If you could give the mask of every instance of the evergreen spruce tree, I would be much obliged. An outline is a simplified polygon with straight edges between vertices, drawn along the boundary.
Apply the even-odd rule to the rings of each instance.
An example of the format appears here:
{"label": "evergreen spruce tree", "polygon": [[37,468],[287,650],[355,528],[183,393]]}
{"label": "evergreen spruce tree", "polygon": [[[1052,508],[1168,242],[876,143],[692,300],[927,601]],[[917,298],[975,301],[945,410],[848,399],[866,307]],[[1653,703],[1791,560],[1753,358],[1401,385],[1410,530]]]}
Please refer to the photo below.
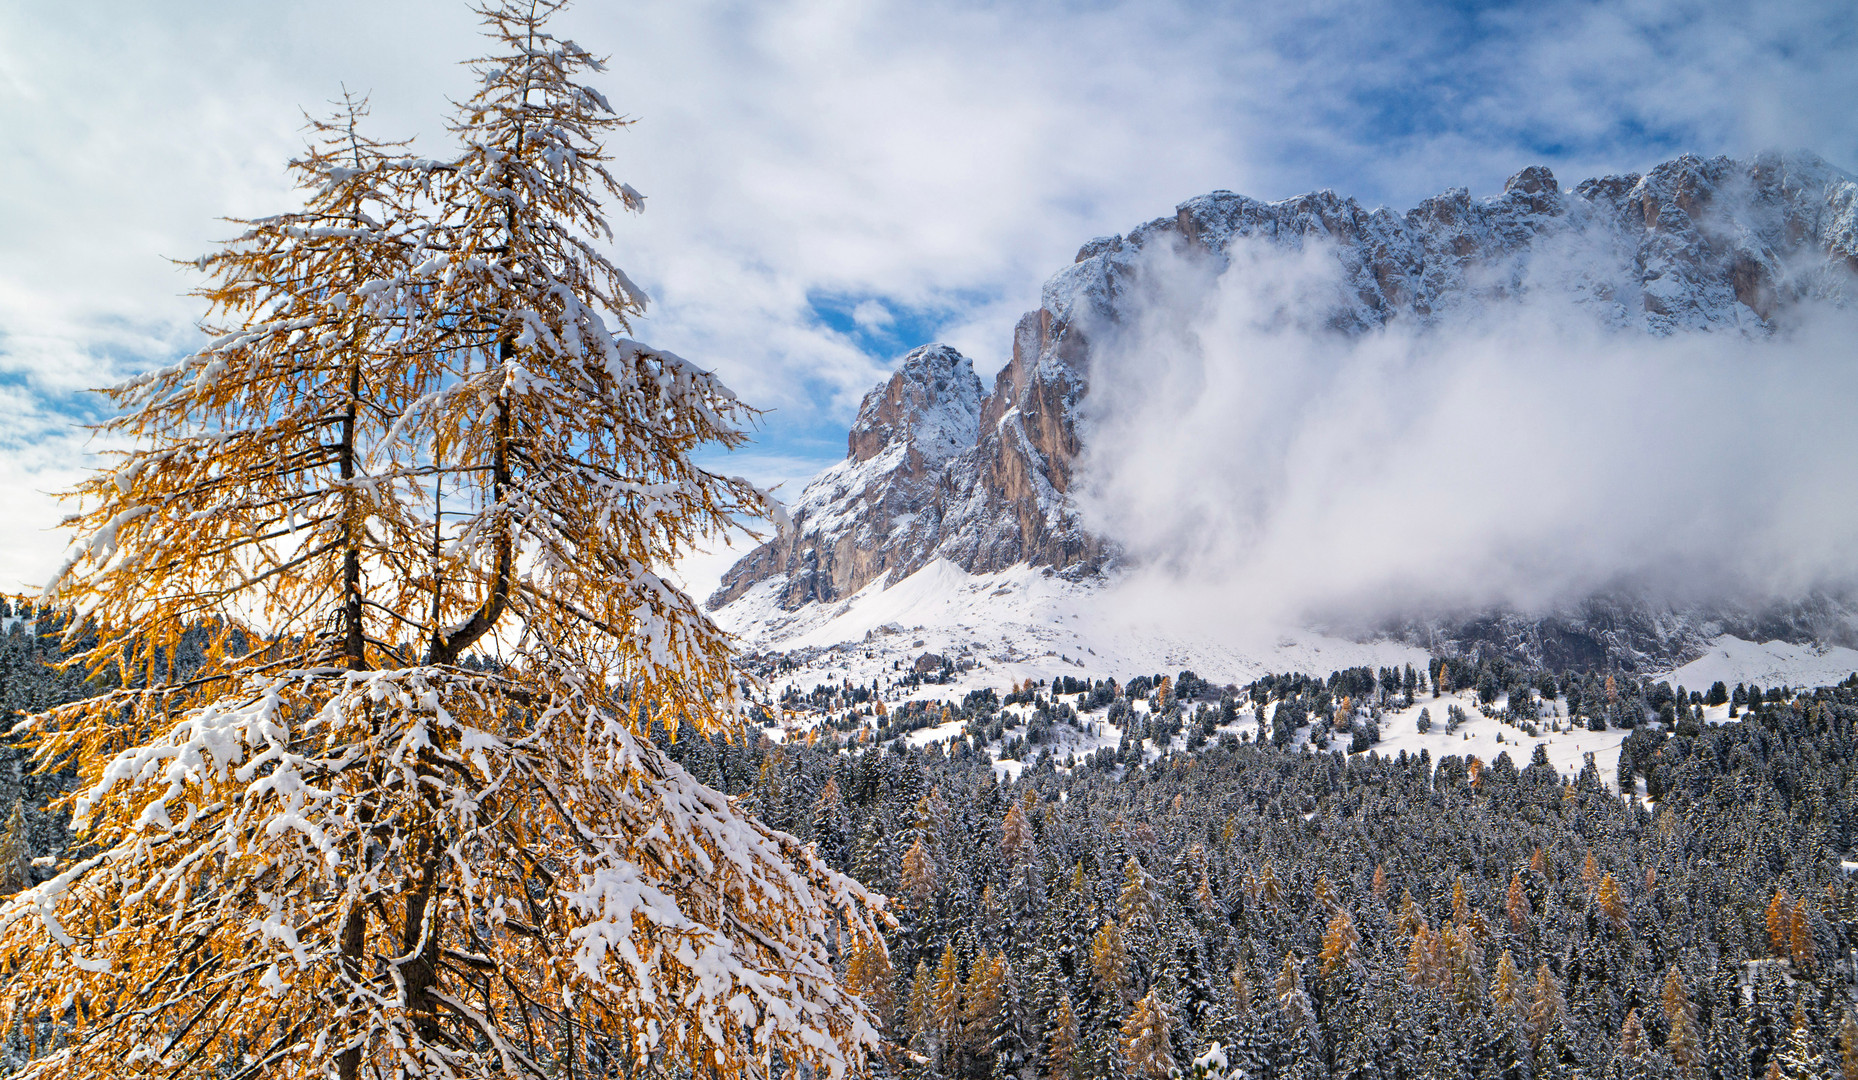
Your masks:
{"label": "evergreen spruce tree", "polygon": [[1814,1037],[1805,1006],[1803,1002],[1796,1006],[1788,1038],[1773,1058],[1771,1071],[1783,1080],[1826,1080],[1829,1074],[1828,1067]]}
{"label": "evergreen spruce tree", "polygon": [[910,985],[905,1026],[908,1044],[922,1051],[927,1051],[936,1031],[935,1003],[935,978],[925,961],[919,960],[915,968]]}
{"label": "evergreen spruce tree", "polygon": [[1313,1004],[1302,979],[1300,963],[1293,952],[1286,956],[1275,983],[1274,995],[1285,1030],[1292,1036],[1302,1058],[1306,1060],[1321,1060],[1323,1043]]}

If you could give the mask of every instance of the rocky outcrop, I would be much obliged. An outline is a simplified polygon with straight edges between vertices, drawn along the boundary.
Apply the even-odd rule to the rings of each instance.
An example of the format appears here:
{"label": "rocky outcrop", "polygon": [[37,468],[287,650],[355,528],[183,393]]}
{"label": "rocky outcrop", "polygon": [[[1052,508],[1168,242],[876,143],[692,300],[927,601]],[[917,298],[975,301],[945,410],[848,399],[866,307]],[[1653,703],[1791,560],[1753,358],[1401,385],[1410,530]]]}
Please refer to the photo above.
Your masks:
{"label": "rocky outcrop", "polygon": [[848,457],[813,479],[788,511],[789,521],[774,539],[757,548],[730,569],[710,603],[714,607],[731,601],[758,582],[779,577],[782,581],[779,603],[790,610],[812,601],[838,599],[891,570],[910,571],[926,563],[942,537],[945,506],[950,496],[949,462],[975,450],[984,389],[969,359],[946,345],[928,345],[911,352],[888,381],[866,395],[848,438]]}
{"label": "rocky outcrop", "polygon": [[1858,268],[1858,187],[1850,176],[1809,154],[1734,159],[1680,157],[1643,174],[1590,179],[1566,191],[1546,167],[1524,168],[1493,198],[1474,201],[1462,187],[1427,200],[1404,214],[1362,206],[1326,190],[1271,203],[1221,190],[1192,200],[1123,236],[1093,239],[1043,289],[1040,307],[1017,323],[1010,361],[984,396],[968,360],[943,345],[912,352],[892,379],[866,397],[850,436],[847,458],[812,480],[790,511],[792,525],[733,567],[709,603],[718,607],[775,578],[782,608],[841,598],[884,575],[905,575],[941,556],[977,573],[1027,562],[1073,576],[1097,572],[1114,553],[1079,526],[1070,494],[1080,445],[1080,408],[1090,388],[1092,341],[1115,331],[1156,250],[1203,259],[1216,274],[1246,242],[1296,250],[1319,244],[1339,263],[1344,287],[1321,318],[1332,331],[1357,334],[1399,319],[1423,326],[1546,289],[1572,298],[1605,324],[1662,335],[1692,329],[1767,334],[1804,298],[1850,301]]}

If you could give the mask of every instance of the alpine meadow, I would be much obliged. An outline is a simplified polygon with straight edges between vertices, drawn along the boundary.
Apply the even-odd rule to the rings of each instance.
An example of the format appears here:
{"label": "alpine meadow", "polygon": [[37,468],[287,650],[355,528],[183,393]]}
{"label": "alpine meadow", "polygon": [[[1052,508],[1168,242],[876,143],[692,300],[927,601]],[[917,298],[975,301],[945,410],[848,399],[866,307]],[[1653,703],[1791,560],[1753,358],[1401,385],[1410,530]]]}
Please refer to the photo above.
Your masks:
{"label": "alpine meadow", "polygon": [[1858,111],[1858,9],[1847,0],[1587,0],[1574,4],[1149,0],[284,0],[0,5],[0,600],[0,1080],[1858,1080]]}

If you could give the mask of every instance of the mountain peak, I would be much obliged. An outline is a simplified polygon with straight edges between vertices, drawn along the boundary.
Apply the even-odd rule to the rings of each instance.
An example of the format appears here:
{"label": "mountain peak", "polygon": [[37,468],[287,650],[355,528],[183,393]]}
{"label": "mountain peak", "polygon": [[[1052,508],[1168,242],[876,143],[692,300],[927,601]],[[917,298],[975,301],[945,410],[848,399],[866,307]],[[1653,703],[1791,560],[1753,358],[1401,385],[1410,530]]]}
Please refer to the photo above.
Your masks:
{"label": "mountain peak", "polygon": [[973,445],[983,390],[971,360],[947,345],[932,342],[908,353],[890,379],[866,395],[848,437],[848,457],[858,463],[873,459],[895,445],[919,456],[919,464],[939,463]]}
{"label": "mountain peak", "polygon": [[905,356],[893,376],[866,396],[848,438],[848,457],[811,481],[791,510],[792,527],[735,565],[710,603],[721,607],[765,581],[780,609],[840,600],[881,578],[893,581],[941,559],[975,575],[1028,565],[1072,578],[1094,574],[1114,553],[1080,524],[1072,494],[1074,462],[1081,451],[1080,410],[1092,383],[1093,337],[1114,330],[1149,286],[1148,254],[1188,250],[1223,268],[1246,243],[1314,252],[1335,260],[1340,288],[1323,298],[1322,326],[1353,335],[1398,322],[1424,329],[1532,293],[1560,295],[1607,327],[1656,335],[1705,330],[1766,336],[1803,300],[1847,303],[1858,296],[1858,182],[1811,153],[1770,153],[1743,160],[1684,155],[1639,174],[1589,179],[1566,191],[1550,169],[1534,164],[1511,175],[1501,194],[1482,200],[1454,187],[1401,215],[1325,189],[1271,203],[1224,190],[1199,196],[1123,235],[1093,238],[1043,286],[1039,308],[1023,316],[1014,329],[1011,357],[985,395],[968,359],[945,345],[927,345]]}

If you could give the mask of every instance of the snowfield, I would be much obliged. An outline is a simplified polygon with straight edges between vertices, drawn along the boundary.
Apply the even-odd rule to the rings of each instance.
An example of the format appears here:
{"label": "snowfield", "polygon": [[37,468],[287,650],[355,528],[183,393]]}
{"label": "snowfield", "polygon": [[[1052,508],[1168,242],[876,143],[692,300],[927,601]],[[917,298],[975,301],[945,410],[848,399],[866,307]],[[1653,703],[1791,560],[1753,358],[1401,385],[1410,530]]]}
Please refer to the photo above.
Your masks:
{"label": "snowfield", "polygon": [[1838,646],[1798,645],[1780,641],[1760,643],[1724,636],[1717,639],[1704,655],[1674,670],[1667,676],[1673,684],[1701,690],[1720,680],[1732,688],[1738,683],[1751,683],[1765,686],[1814,687],[1836,683],[1858,671],[1858,650]]}
{"label": "snowfield", "polygon": [[946,657],[962,669],[954,684],[923,688],[937,698],[957,697],[971,689],[1000,688],[1029,678],[1043,681],[1058,676],[1125,679],[1140,674],[1171,674],[1190,669],[1217,685],[1248,683],[1265,674],[1294,671],[1322,674],[1353,666],[1424,665],[1425,651],[1396,642],[1357,642],[1306,631],[1273,632],[1240,639],[1157,622],[1140,614],[1110,585],[1073,582],[1025,564],[994,573],[971,574],[940,558],[893,585],[881,578],[836,604],[813,603],[789,613],[775,603],[779,579],[766,580],[714,615],[745,652],[778,651],[805,658],[800,669],[772,685],[776,693],[790,683],[803,691],[822,681],[849,679],[855,683],[892,675],[926,653]]}
{"label": "snowfield", "polygon": [[[789,685],[804,691],[821,682],[893,677],[926,653],[945,657],[959,669],[954,683],[921,688],[920,695],[941,699],[980,689],[1062,676],[1127,679],[1133,676],[1191,670],[1214,685],[1245,684],[1268,673],[1299,672],[1321,676],[1353,666],[1425,666],[1427,651],[1395,641],[1357,641],[1306,630],[1241,631],[1156,621],[1148,606],[1128,602],[1117,583],[1073,582],[1026,564],[993,573],[971,574],[940,558],[893,585],[880,578],[843,601],[783,611],[775,601],[780,579],[764,581],[713,615],[747,653],[782,652],[798,660],[798,668],[770,684],[776,694]],[[1811,687],[1835,682],[1858,671],[1858,649],[1781,643],[1756,643],[1722,635],[1703,657],[1655,677],[1701,691],[1716,681]]]}
{"label": "snowfield", "polygon": [[[1358,642],[1307,631],[1226,637],[1141,619],[1110,584],[1073,582],[1026,565],[988,574],[969,574],[944,559],[890,585],[880,579],[841,602],[782,611],[775,602],[778,580],[765,581],[716,614],[747,654],[780,654],[784,668],[760,689],[772,699],[825,684],[879,685],[888,709],[908,701],[958,702],[973,689],[1006,692],[1028,680],[1129,678],[1191,670],[1214,686],[1244,685],[1268,673],[1298,672],[1319,676],[1354,666],[1425,668],[1426,652],[1388,641]],[[1386,709],[1379,718],[1379,754],[1475,757],[1487,763],[1506,753],[1518,769],[1527,766],[1539,745],[1559,776],[1574,779],[1590,758],[1602,777],[1613,785],[1625,730],[1592,731],[1569,724],[1564,700],[1540,701],[1534,735],[1506,721],[1502,698],[1485,710],[1465,691],[1435,697],[1423,690],[1411,706]],[[1839,681],[1858,670],[1858,650],[1719,638],[1704,656],[1658,677],[1699,692],[1715,681],[1808,687]],[[1080,710],[1078,726],[1055,725],[1053,739],[1030,752],[1051,752],[1059,761],[1119,746],[1124,733],[1101,710],[1085,714],[1082,695],[1053,697]],[[1001,711],[1018,722],[988,749],[1002,778],[1016,776],[1023,763],[999,755],[1004,744],[1023,734],[1033,707],[1015,703]],[[911,730],[900,737],[917,748],[965,737],[966,727],[957,721]],[[923,657],[954,668],[948,682],[899,685]],[[1221,726],[1218,734],[1256,738],[1259,728],[1247,702],[1240,723]],[[1726,705],[1705,709],[1706,722],[1731,723]],[[1446,731],[1450,706],[1464,710],[1466,720]],[[1421,710],[1431,713],[1429,731],[1417,730]],[[1306,726],[1292,745],[1309,744],[1312,733]],[[1348,736],[1337,735],[1330,748],[1345,749]],[[1145,746],[1151,759],[1163,751],[1151,740]],[[1170,748],[1184,749],[1184,734]]]}

